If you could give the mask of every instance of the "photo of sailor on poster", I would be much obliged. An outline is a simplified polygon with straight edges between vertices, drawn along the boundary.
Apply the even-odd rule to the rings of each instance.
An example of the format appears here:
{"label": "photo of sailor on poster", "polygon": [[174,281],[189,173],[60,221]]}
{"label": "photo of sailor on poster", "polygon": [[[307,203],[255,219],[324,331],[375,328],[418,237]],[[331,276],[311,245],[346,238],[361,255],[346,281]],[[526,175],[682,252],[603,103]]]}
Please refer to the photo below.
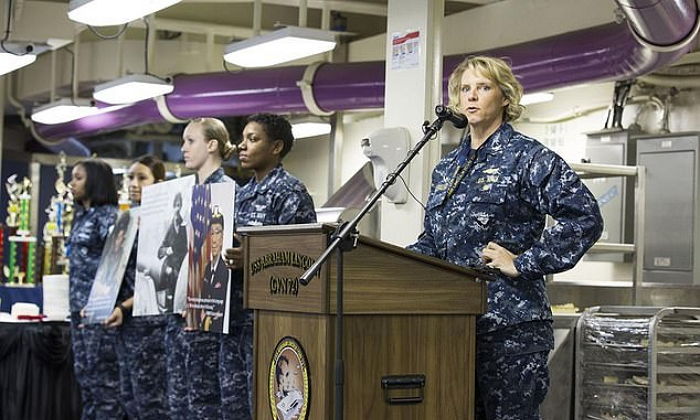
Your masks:
{"label": "photo of sailor on poster", "polygon": [[188,257],[189,261],[189,270],[187,294],[187,312],[186,323],[188,328],[206,331],[228,333],[228,325],[230,290],[230,272],[225,266],[222,253],[224,248],[233,243],[233,213],[235,183],[219,183],[194,186],[192,194],[191,215],[192,236],[189,241]]}
{"label": "photo of sailor on poster", "polygon": [[188,176],[144,187],[140,209],[141,216],[137,257],[134,306],[133,312],[135,316],[180,312],[184,311],[187,291],[187,263],[188,232],[190,228],[190,208],[192,188],[195,182],[195,176]]}
{"label": "photo of sailor on poster", "polygon": [[114,308],[129,257],[138,228],[138,209],[120,213],[112,230],[107,237],[93,285],[83,313],[84,317],[83,322],[87,324],[101,323],[110,316]]}

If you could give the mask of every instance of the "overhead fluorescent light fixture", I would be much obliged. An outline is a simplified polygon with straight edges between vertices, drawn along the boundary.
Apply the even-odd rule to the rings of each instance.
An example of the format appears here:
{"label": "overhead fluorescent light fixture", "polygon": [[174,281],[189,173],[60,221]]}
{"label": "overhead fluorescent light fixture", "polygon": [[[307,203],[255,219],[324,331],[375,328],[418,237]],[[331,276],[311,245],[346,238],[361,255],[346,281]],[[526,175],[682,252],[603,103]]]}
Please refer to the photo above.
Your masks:
{"label": "overhead fluorescent light fixture", "polygon": [[172,83],[152,75],[144,74],[133,74],[115,80],[97,85],[94,90],[93,98],[98,101],[110,104],[127,104],[171,93],[174,89]]}
{"label": "overhead fluorescent light fixture", "polygon": [[111,26],[124,24],[166,8],[181,1],[182,0],[70,0],[69,7],[68,16],[70,20],[92,26]]}
{"label": "overhead fluorescent light fixture", "polygon": [[27,53],[22,55],[18,55],[8,52],[0,51],[0,75],[6,74],[25,66],[31,64],[36,60],[37,56],[31,53]]}
{"label": "overhead fluorescent light fixture", "polygon": [[554,96],[552,93],[546,92],[539,92],[535,93],[531,93],[523,95],[520,102],[521,105],[529,105],[539,103],[548,102],[553,100]]}
{"label": "overhead fluorescent light fixture", "polygon": [[49,125],[64,123],[88,116],[95,115],[104,112],[105,108],[100,109],[92,105],[92,102],[88,100],[78,100],[74,101],[68,98],[64,98],[36,108],[32,112],[31,118],[34,122]]}
{"label": "overhead fluorescent light fixture", "polygon": [[20,42],[3,42],[0,48],[0,75],[6,74],[35,62],[38,54],[46,49],[46,45],[42,44],[35,45],[34,43]]}
{"label": "overhead fluorescent light fixture", "polygon": [[284,28],[242,41],[229,44],[225,47],[224,58],[229,63],[242,67],[261,67],[270,66],[326,52],[334,49],[336,44],[335,32],[303,27],[289,26]]}
{"label": "overhead fluorescent light fixture", "polygon": [[292,132],[295,139],[314,137],[329,134],[331,131],[331,125],[326,122],[301,122],[292,124]]}

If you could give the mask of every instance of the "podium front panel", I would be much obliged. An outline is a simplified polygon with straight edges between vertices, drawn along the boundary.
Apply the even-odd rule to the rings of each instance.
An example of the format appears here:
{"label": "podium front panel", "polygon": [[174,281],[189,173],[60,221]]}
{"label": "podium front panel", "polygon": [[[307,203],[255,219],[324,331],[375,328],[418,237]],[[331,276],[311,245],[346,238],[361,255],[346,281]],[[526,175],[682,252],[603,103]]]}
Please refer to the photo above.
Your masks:
{"label": "podium front panel", "polygon": [[[436,419],[451,419],[472,420],[474,404],[475,340],[475,316],[467,315],[356,315],[345,318],[345,341],[344,348],[345,370],[345,419],[413,420]],[[388,389],[382,388],[383,378],[424,378],[424,384],[420,386],[406,381]]]}
{"label": "podium front panel", "polygon": [[[272,413],[281,402],[278,394],[284,391],[277,375],[276,367],[275,352],[280,341],[286,338],[292,338],[298,342],[306,359],[309,392],[294,402],[305,410],[306,419],[331,419],[333,387],[332,383],[333,365],[333,318],[326,315],[285,312],[276,312],[257,310],[255,321],[255,344],[254,348],[255,366],[254,382],[255,398],[255,420],[275,420]],[[293,365],[290,375],[298,377],[291,380],[301,387],[303,381],[302,370]],[[278,410],[278,418],[283,418]]]}
{"label": "podium front panel", "polygon": [[327,235],[319,231],[314,232],[289,234],[259,234],[242,237],[245,250],[244,275],[246,279],[245,288],[245,304],[247,308],[310,313],[328,313],[328,273],[327,264],[323,265],[317,276],[313,277],[310,283],[306,286],[299,284],[299,278],[314,262],[327,246]]}
{"label": "podium front panel", "polygon": [[[349,419],[413,420],[436,419],[451,419],[472,420],[474,407],[475,337],[475,315],[352,315],[345,318],[344,351],[345,369],[344,418]],[[276,420],[284,418],[282,397],[289,399],[292,392],[285,394],[280,376],[288,372],[290,376],[296,376],[294,387],[299,388],[305,383],[309,386],[294,402],[303,408],[301,419],[332,419],[334,411],[334,350],[335,317],[329,315],[257,310],[255,324],[255,420]],[[284,362],[285,371],[276,369],[280,364],[277,351],[279,343],[289,338],[296,342],[305,357],[304,364]],[[397,377],[424,377],[424,383],[418,386],[383,388],[383,379]],[[290,418],[295,418],[292,411],[287,408]],[[416,399],[409,404],[406,399]]]}

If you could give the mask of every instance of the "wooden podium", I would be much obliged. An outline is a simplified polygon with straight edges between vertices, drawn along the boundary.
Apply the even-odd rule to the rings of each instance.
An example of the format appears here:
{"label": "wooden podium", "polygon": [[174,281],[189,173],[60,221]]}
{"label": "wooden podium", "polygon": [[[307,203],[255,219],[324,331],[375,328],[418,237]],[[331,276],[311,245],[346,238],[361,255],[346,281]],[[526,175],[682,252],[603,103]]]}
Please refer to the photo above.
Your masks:
{"label": "wooden podium", "polygon": [[[344,255],[344,363],[345,369],[344,420],[473,419],[475,355],[475,319],[486,310],[486,284],[476,279],[472,271],[360,235],[358,247]],[[335,254],[306,287],[297,280],[325,249],[334,228],[318,224],[241,228],[245,259],[244,305],[255,310],[254,339],[254,361],[255,419],[302,420],[331,420],[334,412],[334,350],[336,271]]]}

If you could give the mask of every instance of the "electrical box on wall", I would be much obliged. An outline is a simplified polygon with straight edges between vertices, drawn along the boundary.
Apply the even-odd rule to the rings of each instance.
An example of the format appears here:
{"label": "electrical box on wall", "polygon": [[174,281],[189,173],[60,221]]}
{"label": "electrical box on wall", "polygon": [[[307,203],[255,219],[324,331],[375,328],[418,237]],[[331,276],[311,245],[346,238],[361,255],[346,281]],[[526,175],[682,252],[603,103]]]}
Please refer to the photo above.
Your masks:
{"label": "electrical box on wall", "polygon": [[[604,178],[590,178],[583,181],[597,199],[604,221],[604,229],[601,236],[600,241],[610,243],[634,243],[634,181],[625,177],[608,177]],[[585,162],[596,164],[625,165],[635,165],[636,159],[636,141],[628,130],[606,130],[597,132],[587,133]],[[632,260],[629,255],[618,253],[598,253],[586,255],[586,259],[592,261],[603,261],[620,262]]]}
{"label": "electrical box on wall", "polygon": [[700,237],[700,208],[698,204],[699,180],[698,167],[700,147],[700,133],[681,133],[669,135],[637,137],[637,163],[646,169],[646,180],[644,217],[642,221],[644,229],[643,283],[700,284],[700,278],[698,270],[700,259],[700,246],[694,242]]}

